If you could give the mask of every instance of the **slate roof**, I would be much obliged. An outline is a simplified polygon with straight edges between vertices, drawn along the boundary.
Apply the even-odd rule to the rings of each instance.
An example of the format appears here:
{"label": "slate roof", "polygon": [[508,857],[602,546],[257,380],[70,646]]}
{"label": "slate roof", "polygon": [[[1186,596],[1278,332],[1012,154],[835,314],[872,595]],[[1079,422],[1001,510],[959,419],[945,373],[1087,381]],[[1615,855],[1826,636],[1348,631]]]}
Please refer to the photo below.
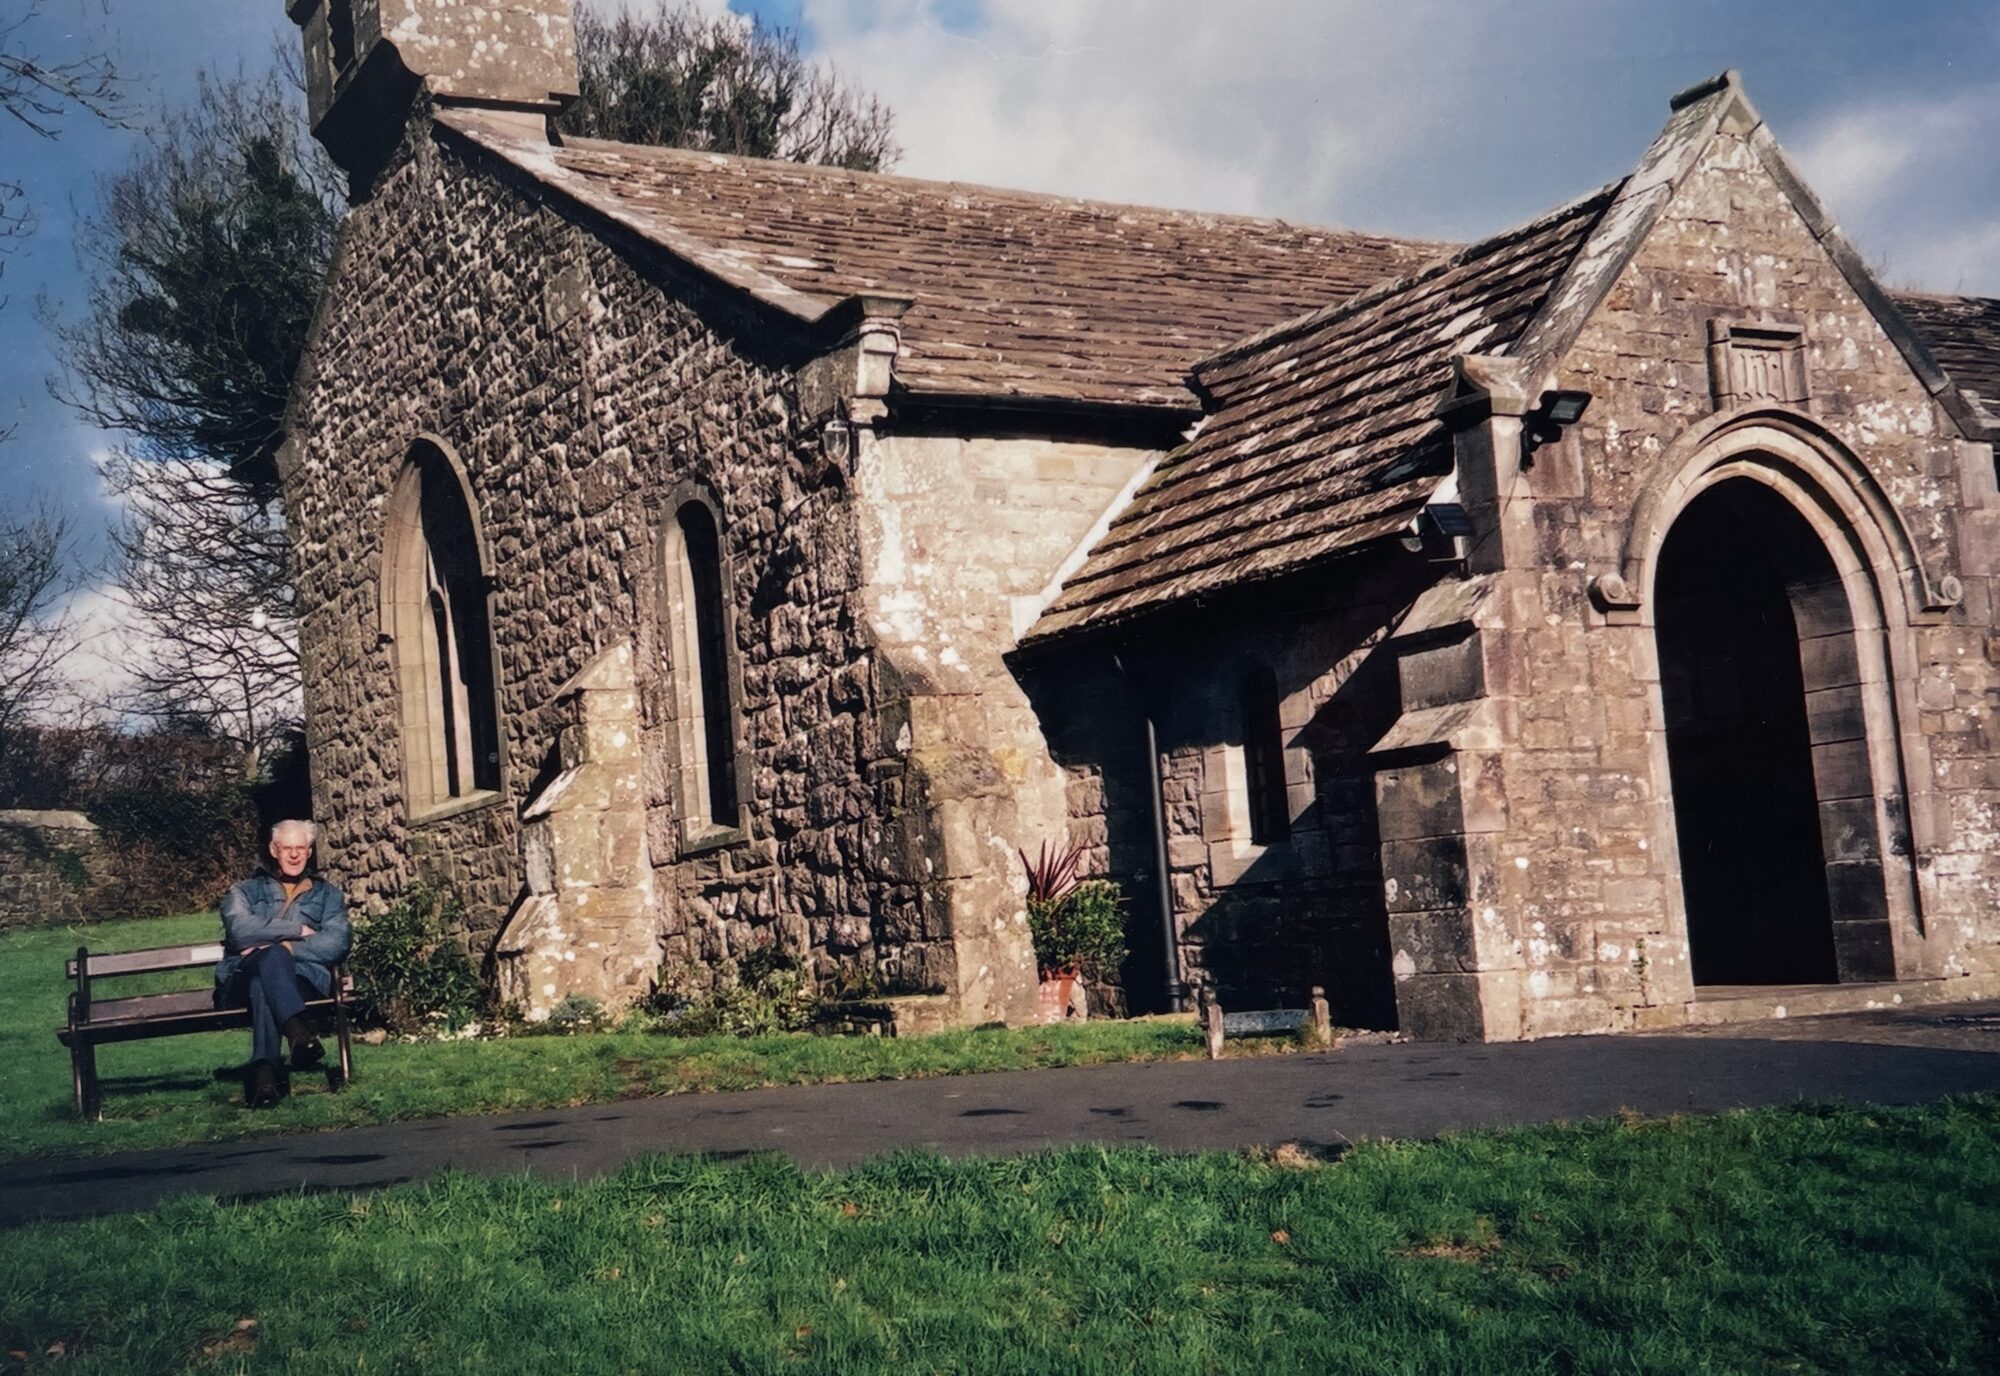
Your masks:
{"label": "slate roof", "polygon": [[1454,353],[1502,353],[1529,323],[1620,188],[1614,184],[1525,226],[1476,244],[1416,274],[1267,332],[1199,364],[1195,378],[1212,399],[1212,412],[1193,439],[1166,457],[1093,549],[1027,638],[1041,640],[1113,622],[1157,606],[1295,570],[1333,553],[1404,528],[1452,465],[1451,437],[1433,410],[1451,385]]}
{"label": "slate roof", "polygon": [[1200,357],[1248,334],[1401,274],[1450,250],[1448,245],[1294,225],[1281,220],[1195,213],[584,139],[551,149],[471,111],[449,110],[439,121],[533,177],[757,297],[809,322],[855,294],[908,298],[895,379],[909,393],[1148,405],[1196,411],[1187,372]]}
{"label": "slate roof", "polygon": [[1977,393],[1987,412],[2000,415],[2000,299],[1908,293],[1897,293],[1893,299],[1931,349],[1938,362],[1957,385]]}

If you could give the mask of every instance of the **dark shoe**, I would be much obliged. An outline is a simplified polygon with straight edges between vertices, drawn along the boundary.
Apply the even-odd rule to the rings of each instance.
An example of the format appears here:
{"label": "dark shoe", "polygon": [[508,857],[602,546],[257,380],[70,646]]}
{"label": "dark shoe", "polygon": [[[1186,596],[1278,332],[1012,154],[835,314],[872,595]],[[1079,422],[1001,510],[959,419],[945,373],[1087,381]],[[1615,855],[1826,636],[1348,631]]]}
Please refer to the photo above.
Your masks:
{"label": "dark shoe", "polygon": [[282,1023],[281,1030],[289,1041],[291,1053],[291,1066],[294,1070],[318,1066],[324,1059],[323,1048],[301,1016],[296,1015]]}
{"label": "dark shoe", "polygon": [[246,1105],[252,1109],[273,1108],[280,1099],[277,1067],[269,1062],[260,1061],[253,1065],[246,1085]]}

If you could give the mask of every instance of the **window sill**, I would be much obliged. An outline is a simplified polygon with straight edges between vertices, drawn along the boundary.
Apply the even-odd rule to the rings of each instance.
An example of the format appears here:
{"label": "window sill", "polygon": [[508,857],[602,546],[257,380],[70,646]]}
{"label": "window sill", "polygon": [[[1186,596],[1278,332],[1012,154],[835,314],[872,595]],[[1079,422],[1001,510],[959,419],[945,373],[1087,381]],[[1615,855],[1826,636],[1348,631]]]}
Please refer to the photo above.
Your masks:
{"label": "window sill", "polygon": [[1286,881],[1295,876],[1296,866],[1291,837],[1261,845],[1232,838],[1209,844],[1210,881],[1217,889],[1240,883],[1265,883]]}
{"label": "window sill", "polygon": [[413,828],[427,827],[472,812],[496,805],[503,801],[503,794],[496,790],[477,790],[477,791],[437,803],[421,810],[412,810],[408,824]]}
{"label": "window sill", "polygon": [[750,838],[744,827],[725,827],[705,822],[684,827],[679,851],[682,858],[745,844]]}

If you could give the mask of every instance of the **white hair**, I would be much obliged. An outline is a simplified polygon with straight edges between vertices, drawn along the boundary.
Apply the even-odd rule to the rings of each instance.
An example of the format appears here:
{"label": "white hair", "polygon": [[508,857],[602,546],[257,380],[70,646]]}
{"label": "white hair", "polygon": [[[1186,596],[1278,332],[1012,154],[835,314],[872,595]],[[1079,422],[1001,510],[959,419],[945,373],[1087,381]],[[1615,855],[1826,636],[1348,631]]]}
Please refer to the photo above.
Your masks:
{"label": "white hair", "polygon": [[303,832],[308,845],[316,843],[319,829],[315,823],[308,820],[298,819],[285,819],[274,824],[270,832],[270,841],[274,844],[279,844],[281,835],[287,832]]}

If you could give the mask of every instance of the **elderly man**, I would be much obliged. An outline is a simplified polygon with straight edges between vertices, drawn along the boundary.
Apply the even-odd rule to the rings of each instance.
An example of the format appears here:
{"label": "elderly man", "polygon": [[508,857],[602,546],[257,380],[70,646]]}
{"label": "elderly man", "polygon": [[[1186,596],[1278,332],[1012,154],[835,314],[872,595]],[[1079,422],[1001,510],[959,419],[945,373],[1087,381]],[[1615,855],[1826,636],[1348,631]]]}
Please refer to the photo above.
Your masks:
{"label": "elderly man", "polygon": [[220,906],[226,956],[216,968],[216,1005],[251,1008],[253,1037],[252,1058],[246,1082],[246,1103],[253,1108],[272,1107],[279,1099],[280,1037],[288,1041],[294,1070],[320,1064],[325,1052],[302,1018],[306,998],[326,996],[331,991],[332,967],[349,952],[350,935],[343,897],[335,886],[308,875],[318,828],[311,822],[287,819],[272,828],[268,847],[271,863],[229,890]]}

